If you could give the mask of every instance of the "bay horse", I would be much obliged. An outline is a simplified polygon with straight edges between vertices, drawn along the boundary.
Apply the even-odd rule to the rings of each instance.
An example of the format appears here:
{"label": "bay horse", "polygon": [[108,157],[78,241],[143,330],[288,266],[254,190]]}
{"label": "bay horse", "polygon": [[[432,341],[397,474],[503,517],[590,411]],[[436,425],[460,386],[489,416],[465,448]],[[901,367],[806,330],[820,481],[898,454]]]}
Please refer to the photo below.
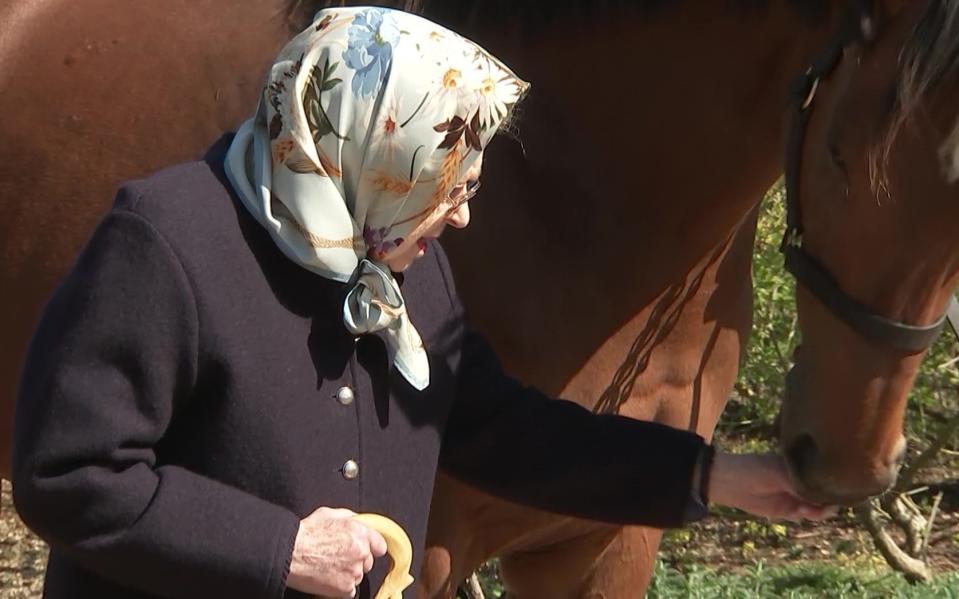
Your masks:
{"label": "bay horse", "polygon": [[[732,387],[751,324],[750,264],[757,201],[781,173],[790,82],[837,38],[853,0],[664,0],[589,2],[475,1],[402,3],[467,34],[510,64],[534,89],[521,107],[518,141],[500,139],[487,155],[483,197],[472,227],[446,240],[472,320],[490,337],[510,371],[523,380],[599,411],[651,419],[710,435]],[[23,351],[42,303],[106,208],[116,183],[195,156],[249,115],[268,63],[292,32],[304,27],[319,3],[302,0],[174,0],[135,6],[116,0],[1,2],[0,6],[0,104],[8,118],[0,122],[0,284],[4,292],[0,327],[6,340],[0,365],[0,448],[8,452],[9,414]],[[799,152],[803,248],[829,269],[850,297],[893,320],[921,324],[935,321],[956,281],[959,247],[946,226],[955,220],[955,113],[956,0],[882,1],[870,13],[871,35],[849,45],[834,71],[821,78]],[[903,405],[922,351],[892,349],[849,329],[810,292],[799,288],[803,348],[791,377],[781,420],[783,447],[798,481],[812,498],[856,500],[886,485],[898,451]],[[650,577],[661,532],[562,518],[502,502],[441,476],[431,512],[430,546],[419,582],[419,596],[452,596],[456,582],[488,557],[499,556],[511,598],[636,597]]]}

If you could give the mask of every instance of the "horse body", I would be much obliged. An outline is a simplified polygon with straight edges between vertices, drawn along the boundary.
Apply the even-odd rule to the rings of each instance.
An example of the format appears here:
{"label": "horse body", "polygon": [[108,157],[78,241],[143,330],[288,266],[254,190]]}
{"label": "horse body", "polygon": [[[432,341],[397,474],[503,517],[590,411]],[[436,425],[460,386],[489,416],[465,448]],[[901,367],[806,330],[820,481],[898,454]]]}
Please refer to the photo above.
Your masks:
{"label": "horse body", "polygon": [[[519,144],[500,138],[488,155],[474,225],[447,238],[459,287],[475,324],[491,338],[509,371],[529,383],[598,411],[656,420],[710,436],[733,383],[750,322],[750,259],[757,201],[781,172],[782,126],[788,83],[830,37],[846,1],[823,2],[824,14],[815,24],[799,18],[791,1],[734,4],[691,0],[658,5],[650,16],[627,11],[622,19],[560,19],[529,39],[509,25],[455,27],[505,59],[534,89],[522,107]],[[117,183],[198,155],[220,135],[250,115],[268,61],[315,7],[314,2],[180,0],[129,7],[118,0],[1,2],[0,59],[0,110],[15,117],[0,123],[0,287],[5,290],[0,322],[6,340],[0,362],[0,444],[6,469],[13,398],[23,352],[43,302],[108,204]],[[623,528],[555,516],[502,502],[440,476],[431,512],[430,545],[419,584],[420,596],[450,596],[453,585],[487,557],[499,555],[512,598],[635,597],[648,584],[660,532],[640,527]],[[807,321],[818,313],[807,305]]]}

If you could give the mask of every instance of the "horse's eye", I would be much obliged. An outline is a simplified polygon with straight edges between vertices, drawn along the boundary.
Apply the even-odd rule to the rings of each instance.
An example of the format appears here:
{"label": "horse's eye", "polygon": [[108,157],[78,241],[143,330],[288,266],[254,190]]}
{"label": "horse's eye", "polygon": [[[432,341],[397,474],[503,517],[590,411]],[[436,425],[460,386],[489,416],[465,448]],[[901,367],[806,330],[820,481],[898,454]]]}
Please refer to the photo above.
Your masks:
{"label": "horse's eye", "polygon": [[479,185],[479,179],[472,179],[467,181],[465,185],[465,189],[467,193],[473,193]]}
{"label": "horse's eye", "polygon": [[837,143],[831,140],[828,144],[828,150],[830,158],[834,166],[840,170],[845,176],[847,173],[847,166]]}

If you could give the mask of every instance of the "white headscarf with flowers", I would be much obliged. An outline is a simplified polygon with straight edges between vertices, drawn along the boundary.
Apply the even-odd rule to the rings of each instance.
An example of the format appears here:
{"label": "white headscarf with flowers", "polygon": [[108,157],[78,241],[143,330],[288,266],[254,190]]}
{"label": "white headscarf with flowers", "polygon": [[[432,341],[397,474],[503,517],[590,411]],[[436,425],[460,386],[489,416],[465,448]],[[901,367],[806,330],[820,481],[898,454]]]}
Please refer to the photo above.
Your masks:
{"label": "white headscarf with flowers", "polygon": [[423,18],[399,11],[377,8],[338,8],[319,11],[312,25],[292,40],[281,52],[273,66],[256,115],[240,127],[225,159],[227,176],[243,203],[290,259],[319,275],[350,284],[343,310],[344,324],[355,334],[377,333],[385,341],[394,365],[412,386],[422,391],[429,383],[429,364],[420,336],[409,320],[400,288],[382,260],[445,215],[451,190],[460,182],[529,85],[474,43]]}

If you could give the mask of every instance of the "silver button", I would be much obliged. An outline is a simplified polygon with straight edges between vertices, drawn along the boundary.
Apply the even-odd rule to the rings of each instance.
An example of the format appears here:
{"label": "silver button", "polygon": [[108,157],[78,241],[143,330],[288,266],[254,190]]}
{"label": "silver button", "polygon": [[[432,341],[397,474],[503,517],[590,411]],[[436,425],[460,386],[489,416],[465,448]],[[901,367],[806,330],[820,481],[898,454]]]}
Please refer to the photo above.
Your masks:
{"label": "silver button", "polygon": [[344,478],[348,480],[352,480],[358,477],[359,471],[359,466],[356,461],[351,459],[345,462],[342,467],[341,471]]}
{"label": "silver button", "polygon": [[336,399],[343,405],[350,405],[353,401],[355,396],[353,391],[349,386],[344,386],[339,389],[336,394]]}

